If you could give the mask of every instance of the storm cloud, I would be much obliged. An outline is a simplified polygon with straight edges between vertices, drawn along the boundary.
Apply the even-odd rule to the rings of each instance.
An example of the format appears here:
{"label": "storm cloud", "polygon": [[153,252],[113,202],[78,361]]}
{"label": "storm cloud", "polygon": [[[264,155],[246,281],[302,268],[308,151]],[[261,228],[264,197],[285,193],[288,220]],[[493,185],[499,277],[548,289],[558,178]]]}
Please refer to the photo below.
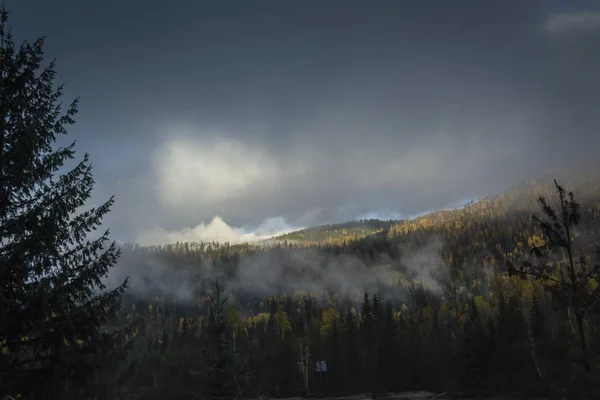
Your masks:
{"label": "storm cloud", "polygon": [[116,203],[105,223],[119,240],[153,242],[221,237],[234,239],[258,237],[302,226],[344,221],[370,213],[384,212],[404,217],[493,193],[560,164],[594,158],[600,145],[598,108],[600,104],[600,7],[592,1],[509,1],[503,2],[455,1],[398,2],[394,1],[223,2],[181,1],[176,5],[154,1],[100,2],[27,0],[7,3],[17,40],[47,36],[47,58],[57,57],[59,80],[66,82],[66,96],[81,96],[81,111],[71,133],[81,152],[90,152],[97,182],[95,202],[116,194]]}

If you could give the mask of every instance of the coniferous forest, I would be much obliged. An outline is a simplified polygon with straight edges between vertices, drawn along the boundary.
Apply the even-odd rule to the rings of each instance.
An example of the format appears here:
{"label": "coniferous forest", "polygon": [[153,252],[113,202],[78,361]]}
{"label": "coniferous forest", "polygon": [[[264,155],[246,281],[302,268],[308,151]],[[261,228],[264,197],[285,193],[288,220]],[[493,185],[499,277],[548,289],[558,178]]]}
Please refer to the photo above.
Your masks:
{"label": "coniferous forest", "polygon": [[391,221],[363,220],[293,232],[266,243],[238,244],[207,242],[148,247],[110,242],[108,232],[88,239],[112,205],[113,200],[83,211],[94,184],[87,154],[64,172],[76,157],[74,145],[57,148],[54,143],[74,121],[78,102],[65,109],[61,104],[62,86],[55,87],[54,63],[43,68],[43,40],[17,47],[6,25],[8,16],[4,10],[0,27],[0,281],[0,399],[176,399],[370,395],[374,398],[402,392],[426,391],[443,398],[480,398],[491,395],[567,399],[597,398],[599,391],[600,299],[600,180],[595,170],[581,170],[561,180],[526,181],[497,195],[479,199],[455,210],[434,212],[411,220]]}

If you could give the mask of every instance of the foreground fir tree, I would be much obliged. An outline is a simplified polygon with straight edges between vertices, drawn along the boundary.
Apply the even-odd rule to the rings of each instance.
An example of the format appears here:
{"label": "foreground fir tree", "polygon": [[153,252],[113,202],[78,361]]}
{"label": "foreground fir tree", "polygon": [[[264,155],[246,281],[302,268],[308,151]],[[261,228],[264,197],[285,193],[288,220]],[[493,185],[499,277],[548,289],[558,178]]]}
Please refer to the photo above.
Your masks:
{"label": "foreground fir tree", "polygon": [[42,69],[44,40],[40,39],[33,44],[25,43],[17,49],[6,26],[8,13],[2,9],[0,26],[0,398],[7,396],[36,399],[73,398],[101,398],[110,369],[99,369],[104,358],[114,353],[116,334],[106,329],[119,305],[125,284],[107,292],[100,281],[115,263],[119,253],[114,243],[107,245],[107,232],[96,240],[87,240],[87,234],[96,228],[113,203],[112,198],[102,206],[78,213],[90,197],[94,183],[87,155],[69,171],[61,175],[65,162],[74,159],[74,144],[57,150],[55,143],[57,136],[66,134],[66,126],[74,123],[73,117],[77,111],[77,100],[63,112],[60,101],[62,90],[53,86],[55,75],[54,62]]}

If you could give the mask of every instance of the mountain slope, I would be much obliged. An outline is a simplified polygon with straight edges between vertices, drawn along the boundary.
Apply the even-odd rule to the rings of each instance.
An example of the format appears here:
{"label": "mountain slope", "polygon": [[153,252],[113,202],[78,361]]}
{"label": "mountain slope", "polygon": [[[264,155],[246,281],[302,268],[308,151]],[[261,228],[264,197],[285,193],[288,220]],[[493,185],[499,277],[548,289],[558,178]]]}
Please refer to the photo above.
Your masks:
{"label": "mountain slope", "polygon": [[293,241],[326,243],[335,241],[352,240],[360,239],[369,235],[389,229],[393,225],[402,221],[398,220],[365,219],[363,220],[357,220],[341,223],[324,225],[306,228],[278,236],[272,239],[283,241]]}

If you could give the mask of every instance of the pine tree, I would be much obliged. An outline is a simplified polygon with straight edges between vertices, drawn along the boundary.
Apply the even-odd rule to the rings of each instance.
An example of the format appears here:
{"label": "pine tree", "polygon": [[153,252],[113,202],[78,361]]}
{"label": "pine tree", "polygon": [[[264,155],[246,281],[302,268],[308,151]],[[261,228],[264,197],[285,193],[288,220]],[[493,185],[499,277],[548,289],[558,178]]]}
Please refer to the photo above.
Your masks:
{"label": "pine tree", "polygon": [[101,374],[109,371],[99,369],[102,357],[115,354],[117,335],[106,328],[119,308],[121,295],[127,282],[112,291],[106,291],[102,281],[119,256],[115,243],[107,245],[108,231],[95,240],[87,239],[88,233],[97,229],[103,217],[114,203],[112,198],[101,206],[77,213],[90,197],[94,184],[88,154],[67,173],[59,174],[65,163],[75,157],[75,143],[63,148],[55,148],[56,137],[67,134],[66,126],[73,125],[78,103],[76,99],[64,112],[61,102],[62,86],[54,87],[55,71],[54,61],[42,70],[44,38],[39,39],[32,44],[26,42],[17,49],[7,28],[8,12],[2,8],[0,26],[0,309],[0,343],[3,350],[0,357],[0,397],[19,394],[31,398],[94,398],[104,390]]}
{"label": "pine tree", "polygon": [[360,316],[360,329],[364,345],[367,346],[371,344],[371,339],[373,331],[373,326],[374,322],[373,317],[373,309],[371,300],[368,295],[368,293],[365,293],[361,307]]}
{"label": "pine tree", "polygon": [[372,309],[373,316],[375,320],[379,319],[380,315],[380,297],[375,294],[373,298]]}
{"label": "pine tree", "polygon": [[348,392],[356,390],[363,384],[359,378],[361,377],[361,364],[358,349],[358,337],[357,322],[354,314],[350,311],[348,311],[344,319],[343,329],[341,337],[343,341],[345,368],[344,366],[345,383],[345,387]]}
{"label": "pine tree", "polygon": [[209,393],[211,397],[219,399],[237,397],[240,393],[240,389],[238,380],[236,375],[234,354],[230,343],[226,338],[228,327],[225,314],[227,298],[221,300],[221,290],[217,281],[216,286],[216,296],[210,298],[211,304],[206,332],[207,332],[208,346],[206,357],[208,364],[208,371],[206,375],[208,383]]}
{"label": "pine tree", "polygon": [[398,371],[395,369],[397,362],[395,345],[394,341],[396,337],[396,328],[391,303],[386,303],[385,313],[380,320],[379,325],[379,338],[377,344],[377,371],[376,375],[378,382],[378,391],[385,393],[393,390],[395,383],[395,375]]}
{"label": "pine tree", "polygon": [[329,345],[329,349],[328,353],[329,359],[328,367],[329,369],[328,374],[331,387],[333,389],[337,386],[343,384],[343,354],[342,339],[340,333],[340,321],[338,317],[332,322],[331,334],[328,339]]}
{"label": "pine tree", "polygon": [[465,323],[463,328],[461,348],[460,354],[462,363],[462,386],[467,389],[482,389],[484,370],[484,358],[486,355],[486,343],[482,324],[475,301],[472,298],[469,307],[469,316]]}

